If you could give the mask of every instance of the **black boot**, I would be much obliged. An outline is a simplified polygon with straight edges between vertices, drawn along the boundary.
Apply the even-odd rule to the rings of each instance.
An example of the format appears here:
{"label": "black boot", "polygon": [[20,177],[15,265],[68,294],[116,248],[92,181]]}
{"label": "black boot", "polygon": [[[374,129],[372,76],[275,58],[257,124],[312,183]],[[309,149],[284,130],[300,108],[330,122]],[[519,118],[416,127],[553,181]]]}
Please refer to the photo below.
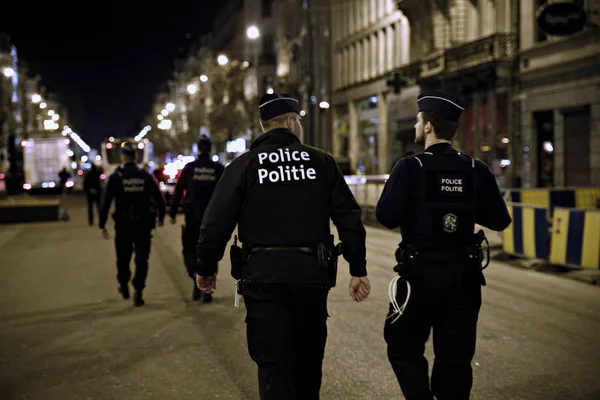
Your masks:
{"label": "black boot", "polygon": [[199,289],[198,288],[196,283],[194,280],[194,284],[192,297],[193,301],[197,301],[201,299],[202,297],[202,291]]}
{"label": "black boot", "polygon": [[118,287],[118,291],[122,296],[125,299],[129,299],[130,297],[129,288],[127,284],[125,285],[121,285]]}
{"label": "black boot", "polygon": [[134,305],[137,307],[139,307],[145,304],[145,303],[142,297],[142,291],[140,290],[136,290],[134,294]]}
{"label": "black boot", "polygon": [[212,294],[204,293],[203,294],[203,302],[206,303],[211,303],[213,300]]}

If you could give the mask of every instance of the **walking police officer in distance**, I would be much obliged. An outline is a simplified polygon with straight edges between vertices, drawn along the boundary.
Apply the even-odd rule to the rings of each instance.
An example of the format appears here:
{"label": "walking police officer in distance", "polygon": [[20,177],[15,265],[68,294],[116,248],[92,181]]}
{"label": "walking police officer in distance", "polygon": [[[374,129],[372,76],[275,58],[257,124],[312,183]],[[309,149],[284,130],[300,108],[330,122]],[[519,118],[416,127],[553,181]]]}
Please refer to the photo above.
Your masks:
{"label": "walking police officer in distance", "polygon": [[144,303],[142,294],[144,289],[148,271],[148,262],[151,246],[151,232],[155,227],[158,212],[159,226],[163,225],[165,210],[164,200],[155,179],[148,173],[139,169],[135,163],[135,150],[129,143],[122,143],[121,158],[123,166],[110,176],[102,196],[99,225],[105,239],[109,239],[109,234],[105,227],[112,200],[115,199],[115,211],[112,216],[115,222],[115,243],[117,258],[117,277],[119,284],[119,291],[125,299],[129,299],[129,281],[131,277],[130,262],[133,250],[135,245],[135,262],[136,266],[132,284],[135,290],[134,297],[134,304],[141,307]]}
{"label": "walking police officer in distance", "polygon": [[[198,235],[204,213],[216,186],[224,171],[224,166],[218,162],[214,162],[210,158],[212,143],[209,137],[203,135],[198,142],[198,155],[195,162],[186,164],[177,183],[170,210],[171,222],[175,224],[180,201],[185,190],[184,210],[185,216],[185,225],[182,230],[182,242],[184,262],[189,275],[194,280],[192,300],[200,300],[202,293],[198,288],[195,281],[195,268],[197,256],[196,248],[198,241]],[[204,293],[204,302],[212,302],[212,294]]]}
{"label": "walking police officer in distance", "polygon": [[197,274],[198,285],[205,293],[215,289],[215,269],[236,226],[243,245],[240,259],[232,260],[242,270],[232,269],[232,276],[240,278],[247,311],[247,337],[250,356],[258,364],[260,399],[319,399],[323,361],[327,332],[327,297],[335,278],[336,253],[330,233],[330,217],[336,226],[343,245],[343,253],[350,266],[350,296],[357,301],[365,300],[370,292],[366,266],[365,230],[360,217],[360,209],[333,158],[320,150],[303,145],[298,100],[286,95],[266,94],[260,101],[260,122],[265,133],[256,139],[248,152],[235,159],[226,169],[206,210],[199,234]]}
{"label": "walking police officer in distance", "polygon": [[[465,103],[446,92],[430,91],[418,96],[419,112],[417,116],[415,143],[425,145],[425,152],[403,158],[394,167],[378,202],[376,211],[377,219],[390,230],[400,226],[403,240],[396,253],[399,277],[390,285],[397,285],[398,295],[394,296],[384,331],[384,336],[388,346],[388,357],[406,400],[452,399],[457,400],[469,399],[472,383],[471,362],[475,352],[477,320],[481,304],[481,285],[485,285],[481,263],[481,235],[474,235],[476,223],[497,231],[504,230],[512,222],[494,177],[487,165],[455,150],[450,143],[456,131]],[[427,361],[424,356],[424,349],[432,328],[435,356],[430,388]],[[408,302],[402,307],[398,307],[408,296]]]}

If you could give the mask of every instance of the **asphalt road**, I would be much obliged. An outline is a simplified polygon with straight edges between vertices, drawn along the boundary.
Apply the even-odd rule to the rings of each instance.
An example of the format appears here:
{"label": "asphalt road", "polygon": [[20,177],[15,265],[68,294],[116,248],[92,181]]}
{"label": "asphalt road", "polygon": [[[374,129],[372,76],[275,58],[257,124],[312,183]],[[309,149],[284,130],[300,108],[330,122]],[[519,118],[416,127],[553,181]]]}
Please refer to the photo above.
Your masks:
{"label": "asphalt road", "polygon": [[[131,301],[122,300],[116,291],[114,243],[102,240],[98,229],[87,226],[82,199],[72,199],[70,209],[73,218],[68,222],[10,225],[0,226],[0,400],[20,399],[257,399],[256,368],[247,354],[243,306],[234,309],[234,284],[228,273],[228,259],[222,262],[215,303],[199,304],[191,301],[192,282],[185,273],[180,254],[180,226],[167,225],[156,232],[154,236],[145,307],[134,308]],[[600,399],[600,287],[562,277],[494,262],[488,269],[479,326],[477,353],[474,360],[474,386],[472,400]],[[341,262],[337,287],[329,295],[329,338],[324,364],[322,399],[403,399],[388,361],[382,334],[387,305],[387,287],[392,276],[393,255],[398,239],[397,233],[368,227],[368,265],[373,291],[369,300],[359,304],[352,302],[347,293],[348,276],[346,262]],[[430,342],[426,351],[431,360],[432,350]]]}

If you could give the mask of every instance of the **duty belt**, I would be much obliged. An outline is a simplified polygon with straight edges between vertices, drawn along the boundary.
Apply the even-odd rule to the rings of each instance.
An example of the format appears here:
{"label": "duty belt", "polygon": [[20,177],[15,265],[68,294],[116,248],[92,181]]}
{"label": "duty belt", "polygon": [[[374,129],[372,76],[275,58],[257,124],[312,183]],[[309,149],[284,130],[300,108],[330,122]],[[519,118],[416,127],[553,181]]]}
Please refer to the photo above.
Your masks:
{"label": "duty belt", "polygon": [[285,246],[258,246],[256,247],[251,247],[249,251],[251,255],[252,254],[265,251],[280,252],[298,252],[307,254],[311,254],[315,253],[315,249],[310,247]]}

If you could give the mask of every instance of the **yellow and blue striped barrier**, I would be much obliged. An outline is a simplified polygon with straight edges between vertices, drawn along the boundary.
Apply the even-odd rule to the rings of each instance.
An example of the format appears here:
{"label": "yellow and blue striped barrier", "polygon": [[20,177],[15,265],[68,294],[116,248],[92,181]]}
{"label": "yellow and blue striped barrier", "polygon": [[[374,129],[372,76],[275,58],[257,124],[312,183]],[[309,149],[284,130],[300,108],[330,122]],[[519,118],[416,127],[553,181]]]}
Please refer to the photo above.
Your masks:
{"label": "yellow and blue striped barrier", "polygon": [[600,269],[600,210],[585,210],[579,209],[557,208],[554,213],[553,220],[551,241],[550,262],[554,264],[577,267]]}
{"label": "yellow and blue striped barrier", "polygon": [[596,208],[596,203],[600,196],[600,188],[549,188],[545,189],[520,189],[516,190],[510,189],[510,201],[516,203],[520,203],[541,206],[549,208],[551,212],[557,207],[574,208]]}
{"label": "yellow and blue striped barrier", "polygon": [[516,255],[545,260],[548,260],[548,208],[539,206],[513,203],[507,203],[510,215],[513,221],[511,225],[503,231],[503,252]]}

